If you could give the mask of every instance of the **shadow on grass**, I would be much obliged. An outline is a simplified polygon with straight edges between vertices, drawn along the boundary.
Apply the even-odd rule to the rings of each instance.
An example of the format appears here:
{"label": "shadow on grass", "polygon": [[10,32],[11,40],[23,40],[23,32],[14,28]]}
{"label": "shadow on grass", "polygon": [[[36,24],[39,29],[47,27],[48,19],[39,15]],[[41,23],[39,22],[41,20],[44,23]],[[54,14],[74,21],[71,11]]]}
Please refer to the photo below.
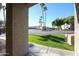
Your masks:
{"label": "shadow on grass", "polygon": [[60,43],[64,42],[64,38],[59,37],[50,35],[44,35],[46,36],[37,35],[41,37],[42,38],[38,40],[45,41],[46,41],[50,40],[54,42]]}

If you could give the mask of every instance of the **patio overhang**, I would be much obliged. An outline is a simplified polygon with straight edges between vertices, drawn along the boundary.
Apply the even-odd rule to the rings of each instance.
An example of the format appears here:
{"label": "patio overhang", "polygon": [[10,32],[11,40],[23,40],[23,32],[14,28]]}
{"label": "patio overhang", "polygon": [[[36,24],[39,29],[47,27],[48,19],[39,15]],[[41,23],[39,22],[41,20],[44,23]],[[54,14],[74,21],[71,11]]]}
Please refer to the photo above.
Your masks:
{"label": "patio overhang", "polygon": [[38,3],[26,3],[28,4],[25,3],[27,6],[29,8],[37,4]]}

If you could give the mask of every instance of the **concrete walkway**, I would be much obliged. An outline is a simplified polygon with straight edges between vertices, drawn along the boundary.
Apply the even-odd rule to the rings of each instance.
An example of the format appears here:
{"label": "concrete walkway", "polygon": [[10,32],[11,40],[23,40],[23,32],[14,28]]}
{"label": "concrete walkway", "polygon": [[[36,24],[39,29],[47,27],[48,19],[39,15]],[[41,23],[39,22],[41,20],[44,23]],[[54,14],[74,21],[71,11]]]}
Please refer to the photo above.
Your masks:
{"label": "concrete walkway", "polygon": [[5,44],[6,46],[6,36],[5,38],[6,35],[5,34],[1,34],[0,37],[0,56],[4,56],[6,53]]}
{"label": "concrete walkway", "polygon": [[28,56],[74,56],[76,54],[74,52],[66,50],[54,48],[49,47],[36,44],[34,44],[30,43],[29,46],[29,51]]}

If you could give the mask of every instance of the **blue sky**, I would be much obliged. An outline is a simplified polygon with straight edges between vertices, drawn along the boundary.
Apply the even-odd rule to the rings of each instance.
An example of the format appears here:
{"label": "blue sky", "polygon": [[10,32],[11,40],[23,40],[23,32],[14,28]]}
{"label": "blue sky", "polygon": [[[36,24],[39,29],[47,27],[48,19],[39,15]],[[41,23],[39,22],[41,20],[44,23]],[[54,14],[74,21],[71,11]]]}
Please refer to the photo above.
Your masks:
{"label": "blue sky", "polygon": [[[48,27],[51,27],[51,22],[57,18],[62,18],[70,16],[73,16],[74,14],[74,4],[72,3],[46,3],[47,9],[48,7],[47,14],[47,21],[46,19],[47,22],[46,23]],[[39,24],[39,19],[41,15],[41,8],[39,4],[38,4],[34,5],[34,6],[29,8],[29,26],[38,26]]]}

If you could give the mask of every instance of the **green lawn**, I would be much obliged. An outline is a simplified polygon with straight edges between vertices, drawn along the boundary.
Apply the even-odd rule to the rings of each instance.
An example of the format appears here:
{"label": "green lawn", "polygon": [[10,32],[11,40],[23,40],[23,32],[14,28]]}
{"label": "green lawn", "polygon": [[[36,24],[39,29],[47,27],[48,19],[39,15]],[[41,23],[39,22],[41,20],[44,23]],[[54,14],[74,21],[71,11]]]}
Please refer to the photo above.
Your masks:
{"label": "green lawn", "polygon": [[68,50],[74,51],[74,47],[68,44],[64,41],[64,34],[54,34],[52,35],[29,35],[29,40],[30,42],[42,45],[51,47],[63,49]]}

